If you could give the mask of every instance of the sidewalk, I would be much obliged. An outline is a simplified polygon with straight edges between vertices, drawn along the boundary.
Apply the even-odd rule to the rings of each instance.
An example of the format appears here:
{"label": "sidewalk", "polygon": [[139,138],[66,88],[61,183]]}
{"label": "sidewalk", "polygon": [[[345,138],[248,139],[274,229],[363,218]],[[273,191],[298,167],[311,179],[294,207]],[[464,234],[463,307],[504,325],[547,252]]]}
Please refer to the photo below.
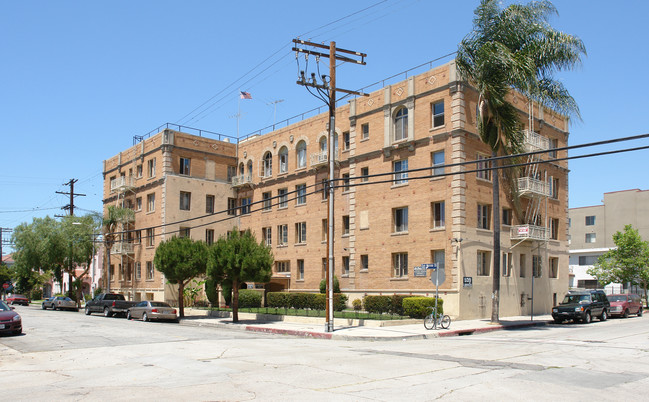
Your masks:
{"label": "sidewalk", "polygon": [[181,325],[214,327],[233,330],[259,332],[311,338],[342,340],[380,341],[422,339],[428,339],[441,337],[469,335],[499,330],[507,330],[538,326],[545,326],[552,319],[550,315],[543,315],[535,316],[532,322],[529,316],[501,317],[499,324],[491,324],[489,319],[484,319],[453,321],[449,329],[440,329],[426,330],[423,325],[423,319],[416,323],[412,320],[406,320],[407,324],[399,325],[394,321],[389,322],[390,326],[345,325],[345,319],[334,319],[334,332],[324,332],[324,318],[319,319],[320,322],[309,322],[261,321],[250,318],[240,318],[239,323],[233,323],[231,318],[210,317],[205,315],[190,315],[181,320]]}

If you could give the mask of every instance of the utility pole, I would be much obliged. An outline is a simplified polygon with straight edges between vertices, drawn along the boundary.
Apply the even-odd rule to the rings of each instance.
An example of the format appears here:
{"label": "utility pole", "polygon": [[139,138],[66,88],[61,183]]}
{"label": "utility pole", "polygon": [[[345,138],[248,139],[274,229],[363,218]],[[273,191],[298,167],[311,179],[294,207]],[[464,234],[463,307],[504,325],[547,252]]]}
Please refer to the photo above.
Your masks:
{"label": "utility pole", "polygon": [[[314,55],[318,61],[320,57],[329,58],[329,81],[326,75],[322,75],[322,84],[318,84],[315,73],[311,73],[311,80],[307,81],[302,70],[296,84],[314,88],[323,95],[323,99],[329,105],[328,150],[328,166],[329,176],[326,190],[328,194],[328,209],[327,220],[328,224],[327,247],[328,262],[325,273],[326,287],[326,313],[325,332],[333,332],[334,328],[333,314],[334,310],[333,279],[334,253],[334,169],[335,151],[334,147],[335,125],[336,91],[359,96],[369,96],[359,92],[336,88],[336,60],[358,64],[365,65],[364,59],[367,55],[359,52],[336,48],[336,43],[332,41],[329,46],[295,39],[293,41],[297,46],[301,45],[329,50],[329,54],[297,47],[291,49],[296,52],[296,59],[301,52],[308,58],[309,55]],[[354,55],[361,58],[359,60],[337,54],[336,52]]]}
{"label": "utility pole", "polygon": [[4,228],[0,227],[0,262],[3,254],[3,232],[6,233],[11,233],[12,231],[12,229],[8,228]]}
{"label": "utility pole", "polygon": [[[87,196],[84,194],[74,193],[74,184],[79,180],[77,179],[69,179],[71,180],[67,183],[62,184],[69,187],[70,185],[70,192],[64,192],[56,191],[57,194],[69,195],[70,196],[70,200],[69,204],[63,207],[62,208],[62,209],[67,210],[69,210],[69,216],[73,216],[74,214],[74,197],[77,196]],[[55,215],[58,217],[62,217],[63,216]]]}

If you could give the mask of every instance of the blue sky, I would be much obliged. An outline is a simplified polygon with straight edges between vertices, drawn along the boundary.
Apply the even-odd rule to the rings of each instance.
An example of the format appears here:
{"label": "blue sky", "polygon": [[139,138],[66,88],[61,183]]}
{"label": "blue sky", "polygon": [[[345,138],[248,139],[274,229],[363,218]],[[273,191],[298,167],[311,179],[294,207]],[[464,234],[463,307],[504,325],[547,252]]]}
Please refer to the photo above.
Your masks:
{"label": "blue sky", "polygon": [[[297,36],[317,42],[336,41],[339,47],[368,53],[366,66],[341,64],[337,76],[339,88],[358,89],[455,51],[460,40],[470,31],[477,1],[371,0],[315,2],[295,1],[81,1],[47,1],[0,1],[0,106],[2,165],[0,172],[0,227],[12,228],[35,217],[65,213],[58,208],[68,203],[68,197],[54,192],[69,190],[63,184],[76,177],[75,191],[88,195],[75,199],[76,214],[102,210],[102,161],[131,146],[135,135],[143,135],[168,121],[224,134],[237,135],[238,89],[250,92],[254,99],[241,102],[240,132],[242,136],[323,105],[295,83],[298,69],[290,41]],[[646,32],[649,21],[649,1],[610,2],[586,0],[555,0],[559,15],[551,20],[553,26],[582,38],[589,53],[579,68],[559,75],[579,104],[583,120],[572,122],[570,145],[647,133],[649,43]],[[570,208],[600,204],[605,192],[637,188],[649,190],[649,150],[570,161]],[[593,152],[648,144],[647,140],[588,151]],[[449,61],[448,56],[433,65]]]}

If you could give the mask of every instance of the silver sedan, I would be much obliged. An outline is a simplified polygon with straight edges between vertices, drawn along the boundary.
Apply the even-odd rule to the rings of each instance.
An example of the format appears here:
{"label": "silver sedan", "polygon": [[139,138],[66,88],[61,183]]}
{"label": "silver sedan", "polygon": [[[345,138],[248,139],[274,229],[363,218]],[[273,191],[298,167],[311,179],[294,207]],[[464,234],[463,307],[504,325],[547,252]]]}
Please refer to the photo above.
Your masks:
{"label": "silver sedan", "polygon": [[[61,296],[57,296],[52,299],[49,304],[53,310],[69,310],[78,311],[76,302],[69,297]],[[42,306],[43,310],[47,308],[46,302],[43,302]]]}
{"label": "silver sedan", "polygon": [[161,320],[168,320],[178,322],[177,310],[172,307],[168,303],[154,301],[142,301],[127,310],[127,319],[142,319],[142,321]]}

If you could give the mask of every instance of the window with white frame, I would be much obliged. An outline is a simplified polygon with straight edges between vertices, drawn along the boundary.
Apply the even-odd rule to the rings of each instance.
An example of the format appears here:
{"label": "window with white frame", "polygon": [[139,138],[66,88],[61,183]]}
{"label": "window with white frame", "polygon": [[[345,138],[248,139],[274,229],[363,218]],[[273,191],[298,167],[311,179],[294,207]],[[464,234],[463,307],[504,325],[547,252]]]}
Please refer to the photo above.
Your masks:
{"label": "window with white frame", "polygon": [[477,250],[477,276],[490,276],[490,251]]}
{"label": "window with white frame", "polygon": [[349,256],[343,256],[342,259],[342,275],[347,276],[349,275],[350,271],[350,263]]}
{"label": "window with white frame", "polygon": [[251,197],[245,197],[247,198],[242,198],[240,201],[240,214],[249,214],[251,210],[251,205],[252,201]]}
{"label": "window with white frame", "polygon": [[288,170],[288,150],[285,146],[280,149],[279,154],[279,173],[286,173]]}
{"label": "window with white frame", "polygon": [[190,211],[191,199],[191,193],[189,192],[180,191],[180,201],[179,206],[180,210]]}
{"label": "window with white frame", "polygon": [[149,247],[153,247],[155,243],[155,235],[154,228],[148,228],[146,231],[146,246]]}
{"label": "window with white frame", "polygon": [[214,233],[215,235],[214,229],[206,229],[205,234],[205,241],[207,245],[210,245],[214,243]]}
{"label": "window with white frame", "polygon": [[306,142],[302,140],[297,145],[296,150],[297,164],[297,168],[306,168],[307,150]]}
{"label": "window with white frame", "polygon": [[206,207],[205,211],[207,214],[211,214],[214,213],[215,196],[213,195],[206,195]]}
{"label": "window with white frame", "polygon": [[237,199],[235,198],[228,198],[227,201],[227,215],[234,216],[236,216],[237,203]]}
{"label": "window with white frame", "polygon": [[397,208],[393,209],[393,233],[402,233],[408,231],[408,207]]}
{"label": "window with white frame", "polygon": [[537,278],[541,277],[542,270],[541,257],[540,255],[533,255],[532,258],[532,273],[533,277]]}
{"label": "window with white frame", "polygon": [[153,158],[147,161],[147,169],[148,177],[151,178],[156,176],[156,160],[157,159]]}
{"label": "window with white frame", "polygon": [[559,219],[553,218],[552,217],[549,221],[550,227],[550,239],[554,240],[558,240],[559,224]]}
{"label": "window with white frame", "polygon": [[268,177],[272,176],[272,154],[268,151],[264,156],[262,161],[263,165],[263,169],[262,174],[263,177]]}
{"label": "window with white frame", "polygon": [[147,195],[147,212],[151,212],[155,211],[155,193],[153,193]]}
{"label": "window with white frame", "polygon": [[350,175],[347,173],[343,174],[342,175],[342,188],[343,192],[348,192],[350,189]]}
{"label": "window with white frame", "polygon": [[443,150],[441,151],[433,152],[431,156],[432,162],[433,171],[433,175],[443,175],[445,172],[444,166],[445,162],[445,151]]}
{"label": "window with white frame", "polygon": [[146,279],[149,280],[153,280],[154,278],[154,265],[152,261],[147,261],[146,264]]}
{"label": "window with white frame", "polygon": [[346,215],[342,217],[342,235],[344,236],[349,235],[350,227],[350,219],[349,215]]}
{"label": "window with white frame", "polygon": [[394,140],[395,142],[407,139],[408,137],[408,109],[404,107],[400,107],[397,111],[394,118]]}
{"label": "window with white frame", "polygon": [[435,202],[431,203],[431,227],[436,229],[445,227],[445,201]]}
{"label": "window with white frame", "polygon": [[322,242],[326,242],[327,241],[328,231],[328,221],[327,219],[323,219],[322,222],[322,231],[321,240]]}
{"label": "window with white frame", "polygon": [[483,229],[490,230],[490,205],[482,204],[477,204],[477,226],[479,229]]}
{"label": "window with white frame", "polygon": [[551,185],[550,192],[551,198],[556,199],[558,199],[559,195],[559,178],[550,177],[550,187]]}
{"label": "window with white frame", "polygon": [[368,182],[369,180],[369,167],[362,167],[361,170],[361,182]]}
{"label": "window with white frame", "polygon": [[489,157],[483,154],[477,154],[476,159],[477,160],[476,167],[477,170],[476,175],[478,179],[490,181],[492,180],[492,173],[490,169],[491,167],[491,160],[490,162]]}
{"label": "window with white frame", "polygon": [[304,280],[304,260],[300,259],[298,259],[297,262],[297,280]]}
{"label": "window with white frame", "polygon": [[393,269],[394,277],[397,278],[407,277],[408,273],[408,253],[393,253],[392,255]]}
{"label": "window with white frame", "polygon": [[361,125],[361,139],[364,140],[369,138],[369,131],[370,133],[369,127],[369,123],[364,123],[362,124]]}
{"label": "window with white frame", "polygon": [[342,135],[343,141],[343,150],[349,150],[350,148],[350,133],[349,131],[345,131]]}
{"label": "window with white frame", "polygon": [[298,184],[300,185],[296,185],[296,205],[302,205],[306,204],[306,184]]}
{"label": "window with white frame", "polygon": [[236,176],[236,170],[237,170],[236,166],[228,166],[227,169],[227,182],[230,183],[231,183],[234,176]]}
{"label": "window with white frame", "polygon": [[503,252],[502,255],[502,264],[501,269],[502,275],[503,277],[507,277],[511,276],[512,260],[512,253]]}
{"label": "window with white frame", "polygon": [[136,167],[136,178],[142,178],[143,174],[143,166],[140,164],[139,163]]}
{"label": "window with white frame", "polygon": [[594,226],[595,224],[596,217],[594,216],[586,216],[585,219],[585,225],[588,226]]}
{"label": "window with white frame", "polygon": [[281,224],[283,225],[278,225],[278,245],[283,246],[283,245],[287,245],[288,241],[288,225],[286,224]]}
{"label": "window with white frame", "polygon": [[288,199],[287,195],[288,191],[286,188],[281,188],[283,189],[278,189],[278,192],[279,208],[287,208],[288,204],[287,203]]}
{"label": "window with white frame", "polygon": [[435,128],[439,127],[444,126],[444,102],[440,101],[432,104],[431,108],[432,120],[432,127]]}
{"label": "window with white frame", "polygon": [[404,184],[408,183],[408,159],[403,159],[405,160],[393,161],[394,185]]}
{"label": "window with white frame", "polygon": [[586,234],[585,235],[585,242],[588,243],[595,243],[596,241],[596,233],[588,233]]}
{"label": "window with white frame", "polygon": [[549,277],[552,278],[557,278],[558,276],[558,258],[554,257],[550,257],[548,262],[549,262],[548,267],[549,273]]}
{"label": "window with white frame", "polygon": [[182,175],[190,175],[190,165],[191,161],[190,158],[188,158],[180,157],[180,166],[179,173]]}
{"label": "window with white frame", "polygon": [[140,280],[141,278],[141,262],[135,262],[135,278],[136,280]]}
{"label": "window with white frame", "polygon": [[290,268],[289,261],[277,261],[276,264],[276,272],[281,273],[286,273],[290,272]]}
{"label": "window with white frame", "polygon": [[549,157],[551,158],[555,158],[557,157],[557,153],[556,148],[558,148],[558,139],[549,138],[549,150],[550,148]]}
{"label": "window with white frame", "polygon": [[262,233],[263,241],[266,246],[272,246],[272,228],[270,227],[266,227],[262,228]]}
{"label": "window with white frame", "polygon": [[187,227],[180,227],[178,233],[178,237],[183,238],[189,238],[190,236],[190,232],[191,228]]}
{"label": "window with white frame", "polygon": [[262,195],[262,199],[263,211],[267,211],[271,210],[272,202],[271,197],[272,199],[272,195],[271,192],[263,192]]}
{"label": "window with white frame", "polygon": [[366,271],[369,269],[369,259],[367,254],[360,256],[361,264],[361,270]]}
{"label": "window with white frame", "polygon": [[438,269],[445,269],[445,250],[433,250],[431,253],[432,262],[436,264]]}
{"label": "window with white frame", "polygon": [[295,224],[295,232],[296,230],[295,237],[296,237],[295,242],[298,244],[305,244],[307,241],[307,230],[306,222],[299,222]]}
{"label": "window with white frame", "polygon": [[135,210],[137,211],[141,211],[142,209],[142,197],[137,197],[136,199],[135,206]]}

